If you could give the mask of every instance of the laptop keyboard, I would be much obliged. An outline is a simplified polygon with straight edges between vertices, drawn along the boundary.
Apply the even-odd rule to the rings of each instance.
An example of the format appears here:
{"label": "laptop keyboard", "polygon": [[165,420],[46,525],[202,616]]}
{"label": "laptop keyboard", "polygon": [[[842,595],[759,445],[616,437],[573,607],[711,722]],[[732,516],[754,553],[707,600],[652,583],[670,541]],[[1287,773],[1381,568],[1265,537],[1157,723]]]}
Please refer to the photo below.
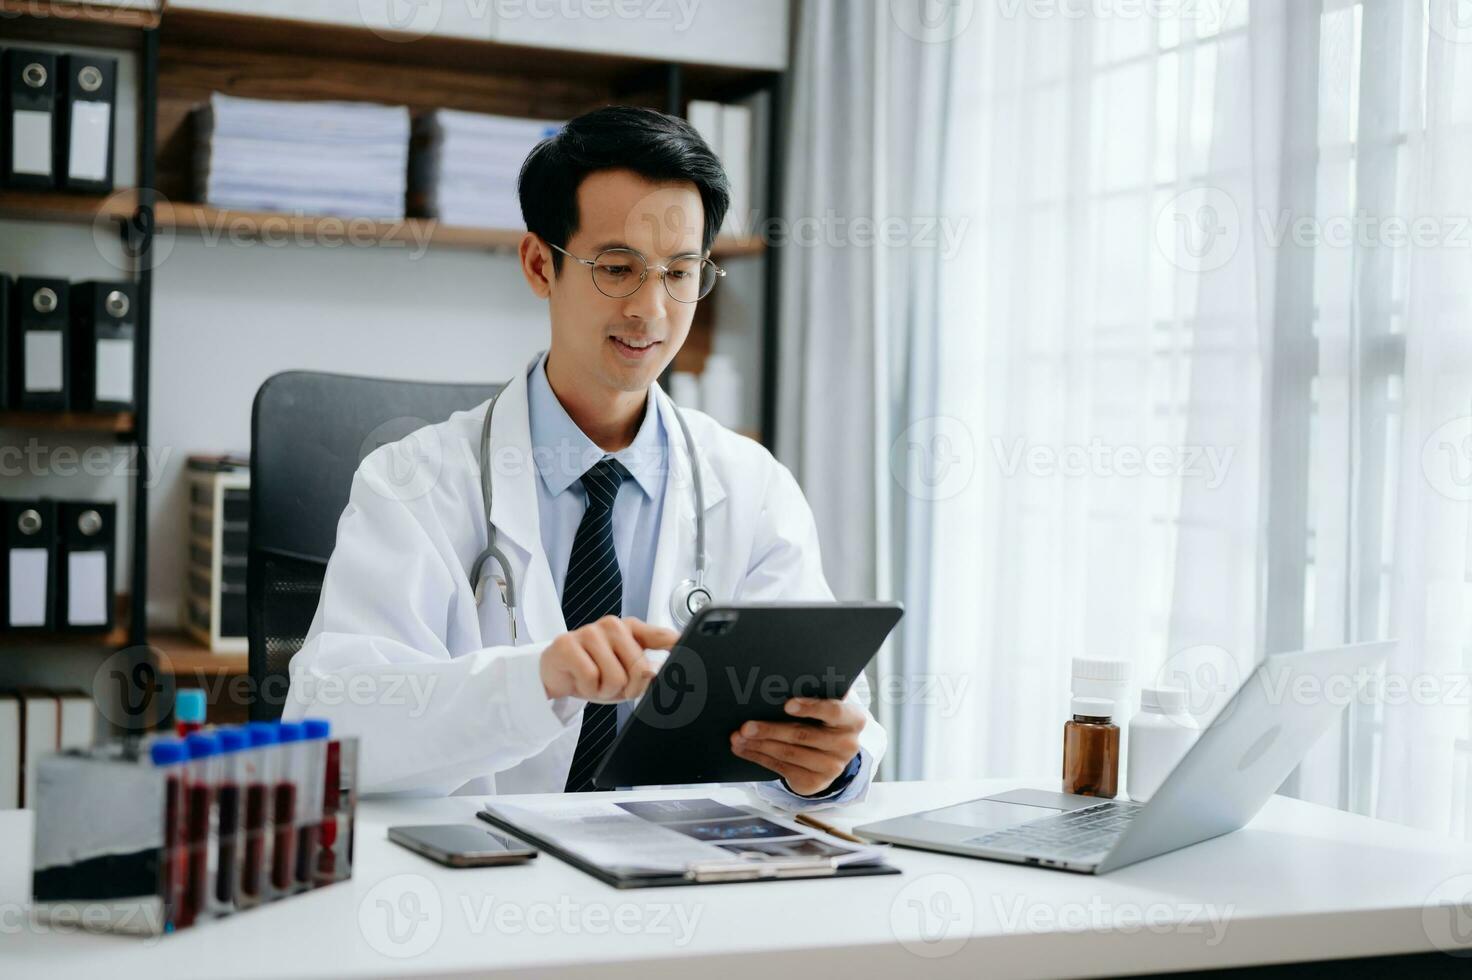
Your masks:
{"label": "laptop keyboard", "polygon": [[966,841],[972,845],[1055,858],[1073,859],[1100,856],[1112,847],[1141,807],[1132,803],[1105,802],[989,833]]}

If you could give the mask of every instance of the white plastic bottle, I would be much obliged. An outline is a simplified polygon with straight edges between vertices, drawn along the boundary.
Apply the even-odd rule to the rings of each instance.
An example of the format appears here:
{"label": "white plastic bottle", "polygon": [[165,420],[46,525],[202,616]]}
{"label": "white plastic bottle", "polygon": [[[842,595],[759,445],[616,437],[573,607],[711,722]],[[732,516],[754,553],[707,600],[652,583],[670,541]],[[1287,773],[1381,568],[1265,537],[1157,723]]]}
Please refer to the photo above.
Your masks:
{"label": "white plastic bottle", "polygon": [[1199,736],[1200,730],[1194,718],[1187,710],[1188,696],[1184,689],[1171,687],[1143,688],[1140,698],[1140,710],[1129,722],[1125,749],[1129,759],[1126,781],[1127,796],[1135,802],[1144,802],[1150,798]]}
{"label": "white plastic bottle", "polygon": [[712,354],[706,358],[700,384],[700,403],[702,410],[711,416],[722,425],[731,429],[740,429],[743,416],[742,391],[742,378],[732,358],[726,355]]}
{"label": "white plastic bottle", "polygon": [[1072,674],[1071,691],[1073,697],[1105,698],[1114,702],[1116,707],[1114,718],[1116,725],[1121,723],[1121,713],[1128,717],[1131,699],[1129,681],[1132,666],[1128,661],[1083,657],[1073,657],[1072,662]]}
{"label": "white plastic bottle", "polygon": [[701,410],[701,383],[700,376],[691,372],[674,371],[670,376],[669,395],[679,407],[696,411]]}

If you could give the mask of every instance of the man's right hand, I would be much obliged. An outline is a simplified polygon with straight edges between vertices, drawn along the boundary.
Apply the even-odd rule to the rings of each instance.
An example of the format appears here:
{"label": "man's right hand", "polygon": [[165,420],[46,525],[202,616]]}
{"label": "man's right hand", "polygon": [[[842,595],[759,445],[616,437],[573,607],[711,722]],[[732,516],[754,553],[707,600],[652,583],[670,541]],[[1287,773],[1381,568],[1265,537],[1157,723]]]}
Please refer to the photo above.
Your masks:
{"label": "man's right hand", "polygon": [[679,634],[671,629],[653,626],[633,617],[620,618],[610,615],[557,637],[543,652],[540,659],[540,674],[548,699],[572,696],[595,702],[610,703],[638,698],[655,675],[656,668],[643,651],[647,649],[671,649],[679,639]]}

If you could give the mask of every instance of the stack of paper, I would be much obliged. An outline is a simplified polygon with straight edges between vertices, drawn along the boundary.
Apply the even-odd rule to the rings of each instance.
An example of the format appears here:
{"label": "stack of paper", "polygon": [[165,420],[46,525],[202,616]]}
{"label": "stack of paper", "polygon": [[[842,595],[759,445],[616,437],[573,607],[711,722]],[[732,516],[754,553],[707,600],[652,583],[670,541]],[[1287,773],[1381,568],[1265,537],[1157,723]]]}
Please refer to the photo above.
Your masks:
{"label": "stack of paper", "polygon": [[97,722],[96,709],[91,696],[78,692],[53,693],[35,690],[24,690],[19,692],[0,692],[0,809],[35,806],[37,780],[41,760],[59,750],[88,748],[95,742]]}
{"label": "stack of paper", "polygon": [[771,870],[801,866],[816,871],[833,871],[840,867],[881,864],[889,848],[846,842],[801,826],[780,815],[710,798],[679,798],[616,802],[591,801],[576,794],[547,799],[521,799],[515,804],[488,802],[481,811],[530,840],[543,840],[548,848],[564,851],[568,858],[623,878],[677,873],[702,881],[699,872],[710,874]]}
{"label": "stack of paper", "polygon": [[753,113],[749,106],[737,104],[723,104],[693,99],[688,105],[688,120],[720,159],[726,171],[731,187],[730,205],[721,232],[728,234],[743,235],[748,233],[752,222],[753,190]]}
{"label": "stack of paper", "polygon": [[401,218],[405,215],[410,127],[408,108],[344,102],[284,102],[237,98],[216,93],[199,115],[196,136],[196,172],[200,199],[213,206],[251,210],[377,218]]}
{"label": "stack of paper", "polygon": [[561,122],[488,115],[441,109],[423,116],[416,125],[416,147],[420,150],[415,160],[413,186],[427,213],[451,225],[496,228],[521,228],[523,221],[516,186],[523,162],[537,143],[559,132]]}
{"label": "stack of paper", "polygon": [[0,691],[0,810],[20,807],[22,771],[22,726],[21,701],[13,694]]}

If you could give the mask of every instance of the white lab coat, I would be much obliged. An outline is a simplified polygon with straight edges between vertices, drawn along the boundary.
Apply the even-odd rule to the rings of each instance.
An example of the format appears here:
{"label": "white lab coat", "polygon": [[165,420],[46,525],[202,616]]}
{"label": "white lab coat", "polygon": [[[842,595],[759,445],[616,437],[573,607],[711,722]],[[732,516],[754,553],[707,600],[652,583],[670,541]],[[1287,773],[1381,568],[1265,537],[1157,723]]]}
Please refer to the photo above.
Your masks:
{"label": "white lab coat", "polygon": [[[314,620],[303,647],[291,661],[291,687],[285,718],[326,717],[336,732],[361,738],[360,781],[364,791],[429,795],[557,792],[563,789],[579,734],[583,699],[547,699],[538,670],[544,646],[566,629],[551,570],[541,546],[535,467],[530,447],[526,372],[520,372],[498,400],[492,423],[493,521],[518,583],[518,641],[512,645],[505,607],[488,581],[483,605],[476,607],[468,569],[488,541],[479,481],[479,438],[488,402],[377,450],[364,459],[353,481]],[[811,511],[792,474],[761,445],[729,431],[701,412],[684,411],[702,461],[708,552],[706,583],[717,601],[830,600]],[[670,463],[646,621],[672,627],[668,601],[676,584],[693,575],[695,522],[689,455],[667,396],[656,386],[651,390],[668,436]],[[887,747],[886,733],[867,715],[860,780],[866,785]],[[802,805],[773,786],[760,785],[761,795],[780,806]],[[868,708],[868,686],[861,677],[849,697]]]}

